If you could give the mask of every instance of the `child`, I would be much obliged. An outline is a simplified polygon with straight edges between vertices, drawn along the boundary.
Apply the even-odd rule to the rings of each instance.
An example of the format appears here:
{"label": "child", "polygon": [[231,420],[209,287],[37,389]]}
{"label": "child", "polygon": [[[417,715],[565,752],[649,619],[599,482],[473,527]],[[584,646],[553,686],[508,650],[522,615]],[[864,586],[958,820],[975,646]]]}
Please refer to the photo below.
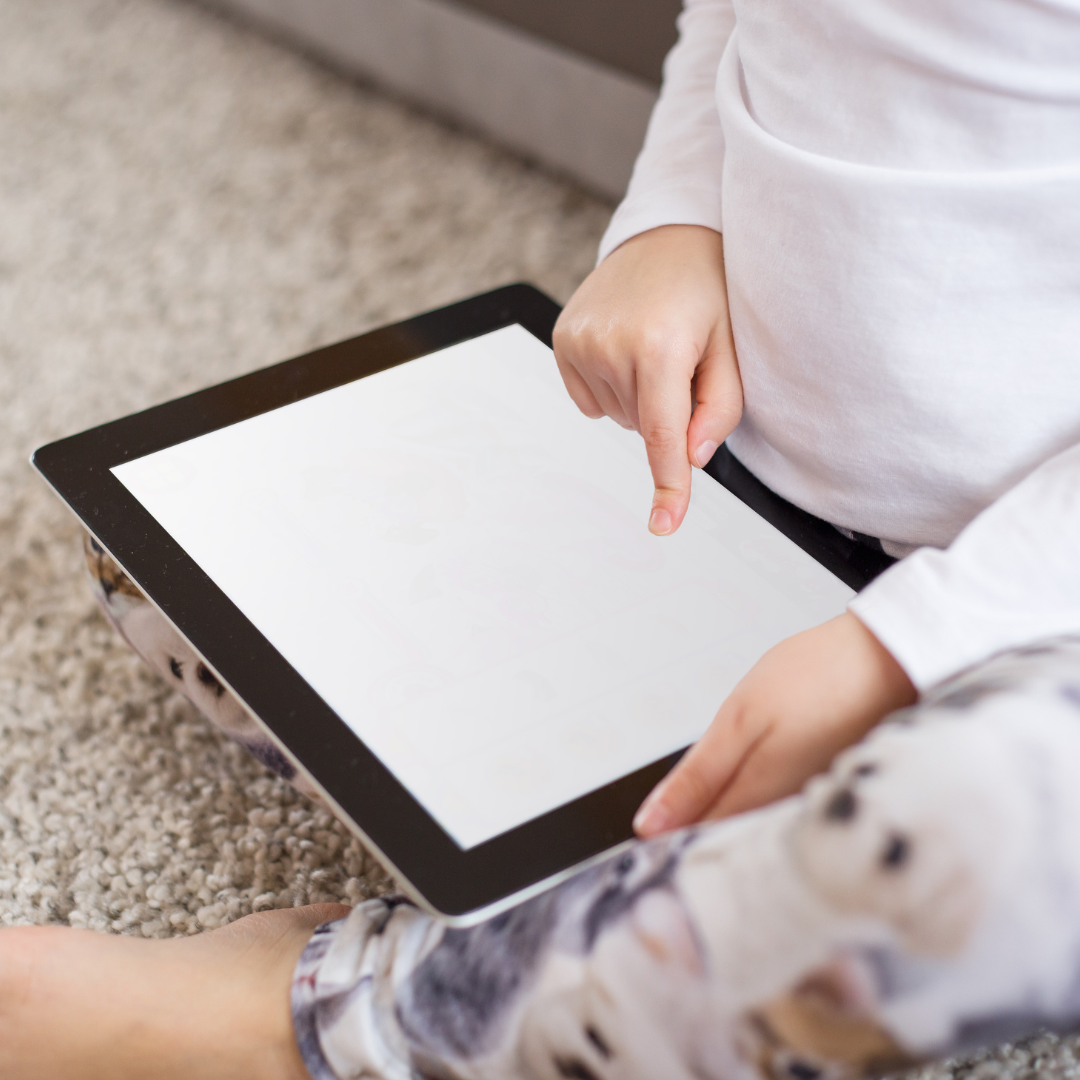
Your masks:
{"label": "child", "polygon": [[[689,502],[691,465],[703,466],[721,442],[772,489],[853,537],[903,558],[830,623],[785,642],[764,657],[720,709],[711,730],[643,806],[636,825],[648,841],[474,930],[448,930],[399,900],[374,900],[307,936],[323,913],[272,913],[191,942],[110,942],[67,931],[5,939],[34,977],[0,976],[0,1058],[5,1075],[238,1076],[536,1078],[847,1078],[1046,1027],[1075,1028],[1080,1011],[1080,581],[1080,2],[827,0],[687,0],[659,102],[628,194],[603,241],[601,263],[569,304],[556,329],[556,355],[570,394],[587,415],[606,415],[644,435],[656,488],[649,528],[663,535],[678,528]],[[116,987],[125,1009],[88,1004],[87,986]],[[757,807],[756,812],[658,837],[676,827]],[[172,988],[172,1021],[150,992],[164,981]],[[296,1042],[284,1036],[289,974]],[[63,1033],[47,1014],[76,1002]]]}
{"label": "child", "polygon": [[[298,970],[293,1015],[312,1076],[425,1074],[467,1077],[849,1077],[1080,1019],[1080,815],[1072,750],[1080,738],[1080,638],[1012,651],[1080,628],[1080,3],[881,0],[687,0],[659,101],[628,193],[601,244],[601,262],[564,310],[555,332],[555,353],[569,393],[587,416],[607,415],[644,436],[656,489],[648,527],[661,536],[677,529],[688,507],[691,474],[723,444],[770,488],[848,534],[904,559],[862,592],[844,616],[785,642],[763,658],[720,709],[710,730],[642,807],[635,824],[643,837],[772,803],[752,815],[654,840],[484,928],[441,932],[417,912],[373,902],[313,937]],[[800,796],[782,800],[919,691],[921,704],[844,754]]]}

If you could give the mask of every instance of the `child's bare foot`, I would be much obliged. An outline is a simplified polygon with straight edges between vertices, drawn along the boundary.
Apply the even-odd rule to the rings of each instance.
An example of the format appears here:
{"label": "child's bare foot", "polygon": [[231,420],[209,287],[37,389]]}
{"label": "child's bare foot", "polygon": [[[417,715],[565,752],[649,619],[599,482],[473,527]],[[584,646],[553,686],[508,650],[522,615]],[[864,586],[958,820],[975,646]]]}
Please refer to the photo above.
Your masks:
{"label": "child's bare foot", "polygon": [[0,929],[0,1075],[7,1080],[172,1080],[245,1080],[307,1080],[293,1037],[289,1001],[292,971],[314,927],[347,914],[348,909],[336,904],[254,914],[218,931],[180,940],[150,941],[55,927]]}

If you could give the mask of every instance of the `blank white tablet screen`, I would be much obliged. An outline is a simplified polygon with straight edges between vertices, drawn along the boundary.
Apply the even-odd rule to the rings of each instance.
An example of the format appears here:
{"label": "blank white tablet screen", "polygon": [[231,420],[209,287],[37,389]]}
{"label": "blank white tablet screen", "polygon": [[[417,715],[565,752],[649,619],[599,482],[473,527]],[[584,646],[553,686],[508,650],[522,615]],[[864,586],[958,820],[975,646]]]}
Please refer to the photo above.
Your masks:
{"label": "blank white tablet screen", "polygon": [[763,652],[781,639],[842,612],[852,591],[708,476],[695,472],[690,512],[676,535],[655,539],[645,528],[653,490],[642,441],[609,420],[591,421],[580,414],[563,389],[551,350],[516,324],[119,466],[113,473],[464,849],[473,846],[683,747],[701,735],[727,693]]}

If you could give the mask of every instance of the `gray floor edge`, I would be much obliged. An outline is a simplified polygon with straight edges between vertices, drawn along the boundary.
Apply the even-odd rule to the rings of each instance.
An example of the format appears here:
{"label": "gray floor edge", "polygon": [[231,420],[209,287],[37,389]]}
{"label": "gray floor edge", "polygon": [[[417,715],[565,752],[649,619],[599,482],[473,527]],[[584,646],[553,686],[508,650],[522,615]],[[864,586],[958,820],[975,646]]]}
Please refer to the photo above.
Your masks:
{"label": "gray floor edge", "polygon": [[625,190],[658,91],[646,82],[530,36],[487,17],[435,0],[200,0],[204,5],[241,17],[394,94],[459,123],[574,180],[609,199],[618,199]]}

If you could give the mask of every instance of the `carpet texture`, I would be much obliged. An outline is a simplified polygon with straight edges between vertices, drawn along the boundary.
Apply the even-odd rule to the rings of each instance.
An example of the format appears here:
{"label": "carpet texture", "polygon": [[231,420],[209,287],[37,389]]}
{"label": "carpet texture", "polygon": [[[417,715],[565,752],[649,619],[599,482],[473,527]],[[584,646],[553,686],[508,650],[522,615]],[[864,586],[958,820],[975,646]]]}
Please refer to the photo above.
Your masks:
{"label": "carpet texture", "polygon": [[[156,937],[195,933],[255,910],[329,900],[352,902],[390,887],[386,877],[342,827],[221,738],[132,655],[99,615],[84,584],[75,525],[25,463],[33,447],[53,438],[486,288],[524,277],[564,301],[589,268],[610,208],[465,135],[448,130],[195,7],[167,0],[0,0],[0,924],[57,923]],[[922,1080],[1080,1077],[1076,1042],[1044,1036],[915,1072]]]}

